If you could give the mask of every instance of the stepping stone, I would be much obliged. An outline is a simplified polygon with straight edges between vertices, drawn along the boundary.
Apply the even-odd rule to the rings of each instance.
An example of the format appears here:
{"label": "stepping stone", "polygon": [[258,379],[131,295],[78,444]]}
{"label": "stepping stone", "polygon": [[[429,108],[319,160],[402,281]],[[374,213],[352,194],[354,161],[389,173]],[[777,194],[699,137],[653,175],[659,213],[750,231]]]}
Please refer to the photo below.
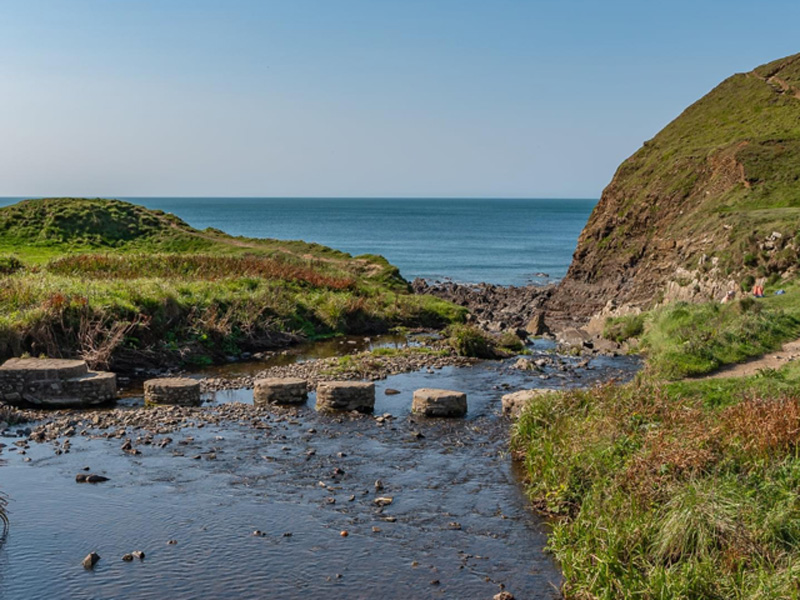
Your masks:
{"label": "stepping stone", "polygon": [[161,378],[144,381],[144,397],[146,405],[166,405],[197,406],[201,404],[200,393],[200,382],[191,378]]}
{"label": "stepping stone", "polygon": [[12,405],[30,405],[45,408],[90,407],[108,403],[116,399],[117,393],[115,373],[91,371],[83,360],[41,358],[15,358],[7,361],[0,367],[0,400]]}
{"label": "stepping stone", "polygon": [[302,404],[306,402],[308,397],[307,380],[292,378],[268,378],[255,381],[254,388],[254,405],[276,404],[281,405]]}
{"label": "stepping stone", "polygon": [[369,382],[334,381],[319,383],[317,387],[316,410],[321,411],[357,411],[370,414],[374,409],[375,399],[375,387],[373,383]]}
{"label": "stepping stone", "polygon": [[462,417],[466,415],[467,409],[467,397],[465,393],[456,391],[440,389],[423,388],[415,391],[413,395],[412,410],[413,413],[429,417]]}

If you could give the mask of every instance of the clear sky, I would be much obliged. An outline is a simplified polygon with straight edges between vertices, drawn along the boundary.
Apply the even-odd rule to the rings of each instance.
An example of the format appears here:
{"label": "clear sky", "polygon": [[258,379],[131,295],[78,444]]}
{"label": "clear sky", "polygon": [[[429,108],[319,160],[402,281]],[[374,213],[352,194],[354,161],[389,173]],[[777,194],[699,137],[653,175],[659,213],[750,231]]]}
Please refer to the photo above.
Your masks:
{"label": "clear sky", "polygon": [[793,33],[800,18],[800,1],[672,0],[661,2],[639,0],[0,0],[0,196],[381,196],[598,197],[619,163],[691,103],[728,76],[800,50],[800,43]]}

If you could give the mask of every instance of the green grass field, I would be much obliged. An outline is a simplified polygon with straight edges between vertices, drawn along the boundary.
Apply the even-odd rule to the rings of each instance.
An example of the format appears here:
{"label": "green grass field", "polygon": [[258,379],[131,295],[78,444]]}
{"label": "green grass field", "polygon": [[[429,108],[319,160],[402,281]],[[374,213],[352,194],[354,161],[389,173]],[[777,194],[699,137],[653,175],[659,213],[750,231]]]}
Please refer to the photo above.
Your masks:
{"label": "green grass field", "polygon": [[83,356],[95,364],[120,368],[168,363],[206,364],[248,351],[285,345],[295,339],[349,333],[378,333],[397,326],[443,327],[463,319],[465,310],[433,297],[413,295],[395,267],[379,256],[356,257],[314,244],[233,237],[216,230],[197,231],[173,216],[120,201],[80,199],[51,199],[22,202],[0,210],[0,253],[0,291],[0,357],[18,355]]}
{"label": "green grass field", "polygon": [[546,395],[535,399],[518,420],[513,435],[514,454],[526,465],[529,495],[538,508],[555,517],[549,545],[564,570],[567,598],[638,599],[767,599],[800,597],[800,365],[794,363],[742,379],[691,379],[695,376],[779,348],[782,342],[800,337],[800,285],[793,283],[780,286],[787,294],[774,296],[775,285],[764,299],[743,298],[730,304],[670,305],[639,316],[609,321],[605,334],[616,339],[638,336],[647,364],[633,383]]}

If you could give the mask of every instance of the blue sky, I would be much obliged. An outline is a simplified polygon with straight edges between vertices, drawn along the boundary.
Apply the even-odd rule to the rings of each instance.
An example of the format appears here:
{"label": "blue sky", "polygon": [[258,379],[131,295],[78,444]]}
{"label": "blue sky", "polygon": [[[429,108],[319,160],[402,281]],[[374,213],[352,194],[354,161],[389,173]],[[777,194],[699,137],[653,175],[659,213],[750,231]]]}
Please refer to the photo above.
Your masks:
{"label": "blue sky", "polygon": [[800,21],[800,1],[713,1],[463,0],[0,0],[0,196],[301,196],[598,197],[619,163],[685,108],[730,74],[800,50],[791,26]]}

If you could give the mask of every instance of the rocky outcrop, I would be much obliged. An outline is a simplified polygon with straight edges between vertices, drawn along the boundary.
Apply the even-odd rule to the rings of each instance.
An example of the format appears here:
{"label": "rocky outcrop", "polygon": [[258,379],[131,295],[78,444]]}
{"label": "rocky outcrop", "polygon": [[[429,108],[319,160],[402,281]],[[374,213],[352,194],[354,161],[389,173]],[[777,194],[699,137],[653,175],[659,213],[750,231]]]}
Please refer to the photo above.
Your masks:
{"label": "rocky outcrop", "polygon": [[762,66],[749,73],[734,75],[690,107],[620,166],[581,234],[568,273],[547,304],[548,322],[561,323],[583,321],[612,304],[616,307],[647,308],[668,299],[707,300],[716,298],[728,288],[744,286],[756,277],[788,277],[794,275],[800,254],[800,209],[796,208],[800,190],[800,54]]}
{"label": "rocky outcrop", "polygon": [[[411,283],[415,293],[433,295],[465,307],[470,311],[469,321],[487,331],[499,332],[506,331],[526,331],[532,335],[541,335],[547,331],[541,316],[541,311],[556,286],[502,286],[485,283],[472,285],[449,282],[438,284],[430,284],[422,279],[416,279]],[[529,331],[528,327],[534,327],[537,332]]]}

